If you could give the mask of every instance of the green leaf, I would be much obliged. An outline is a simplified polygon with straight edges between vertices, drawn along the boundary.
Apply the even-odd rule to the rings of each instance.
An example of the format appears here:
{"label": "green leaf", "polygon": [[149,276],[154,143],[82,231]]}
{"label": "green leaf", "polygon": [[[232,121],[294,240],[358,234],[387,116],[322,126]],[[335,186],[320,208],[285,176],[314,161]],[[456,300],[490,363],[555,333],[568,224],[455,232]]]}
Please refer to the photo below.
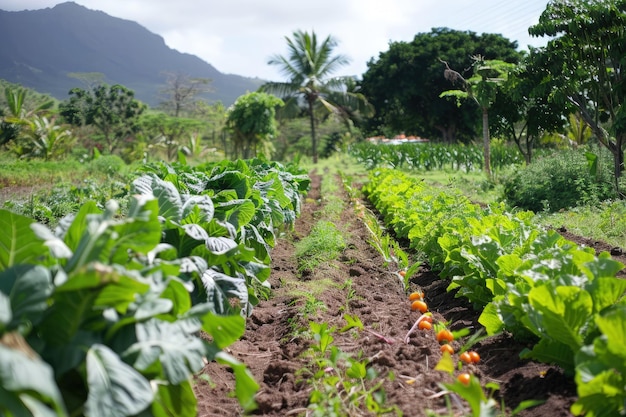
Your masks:
{"label": "green leaf", "polygon": [[132,188],[133,192],[148,196],[152,196],[158,200],[158,205],[159,209],[158,214],[165,219],[176,221],[180,221],[183,213],[183,206],[180,194],[175,185],[169,181],[165,181],[153,175],[145,175],[133,181]]}
{"label": "green leaf", "polygon": [[71,251],[75,252],[79,246],[81,240],[87,229],[88,222],[88,218],[95,214],[101,214],[102,212],[97,206],[94,201],[88,201],[82,205],[78,213],[74,216],[67,216],[61,220],[60,225],[65,232],[63,236],[64,241]]}
{"label": "green leaf", "polygon": [[593,300],[594,313],[599,313],[604,309],[613,305],[620,299],[621,299],[626,291],[626,280],[619,278],[606,276],[608,277],[599,277],[590,282],[585,288],[590,294]]}
{"label": "green leaf", "polygon": [[7,210],[0,210],[0,237],[0,271],[17,264],[28,263],[39,263],[38,260],[46,251],[43,241],[39,238],[31,228],[31,224],[34,223],[34,220]]}
{"label": "green leaf", "polygon": [[201,369],[203,365],[204,345],[200,339],[187,333],[184,328],[185,324],[180,322],[169,322],[150,318],[147,322],[136,324],[137,342],[132,345],[122,355],[127,358],[137,354],[134,365],[138,370],[145,370],[158,361],[163,369],[165,378],[173,384],[179,384],[188,379],[192,373]]}
{"label": "green leaf", "polygon": [[158,384],[158,389],[156,393],[156,397],[151,409],[152,414],[149,417],[193,417],[198,415],[197,408],[197,400],[190,381],[185,381],[178,385],[166,384]]}
{"label": "green leaf", "polygon": [[558,365],[568,372],[572,372],[574,368],[574,354],[570,346],[558,341],[544,338],[539,341],[533,348],[532,350],[525,350],[520,353],[520,358],[530,358],[545,363]]}
{"label": "green leaf", "polygon": [[12,320],[9,326],[14,328],[24,322],[37,323],[41,320],[42,314],[48,307],[48,299],[53,292],[52,279],[49,270],[41,266],[23,265],[19,265],[10,268],[0,273],[0,292],[8,296],[10,300],[10,309],[12,313]]}
{"label": "green leaf", "polygon": [[202,319],[202,328],[212,337],[215,344],[221,349],[225,348],[241,338],[245,331],[245,319],[240,315],[221,316],[208,312]]}
{"label": "green leaf", "polygon": [[219,211],[225,214],[225,220],[234,225],[237,230],[246,225],[255,216],[256,208],[253,202],[249,200],[244,200],[238,199],[220,203],[217,207]]}
{"label": "green leaf", "polygon": [[216,354],[215,358],[217,362],[222,364],[227,365],[233,369],[236,379],[235,394],[244,411],[249,412],[255,410],[257,407],[254,397],[259,388],[259,386],[245,365],[238,361],[230,355],[222,351]]}
{"label": "green leaf", "polygon": [[616,305],[613,309],[609,310],[606,314],[596,317],[596,323],[601,331],[606,337],[608,349],[610,352],[623,358],[624,362],[626,362],[626,352],[624,348],[626,345],[626,306],[622,305]]}
{"label": "green leaf", "polygon": [[543,285],[532,288],[528,296],[530,306],[541,313],[541,322],[542,332],[545,336],[560,342],[571,347],[572,351],[576,351],[582,346],[584,333],[587,323],[592,320],[593,302],[589,293],[578,287],[560,286]]}
{"label": "green leaf", "polygon": [[[0,415],[6,410],[18,415],[43,417],[54,416],[67,416],[63,400],[54,378],[53,369],[45,362],[31,353],[26,353],[0,344],[0,396]],[[18,344],[27,345],[22,338]],[[21,338],[19,334],[14,333],[12,337]]]}
{"label": "green leaf", "polygon": [[351,329],[356,327],[360,330],[363,330],[364,326],[360,319],[357,315],[351,315],[347,313],[343,316],[347,323],[344,327],[339,330],[340,332],[344,332]]}
{"label": "green leaf", "polygon": [[504,323],[499,314],[497,306],[492,302],[486,305],[478,320],[479,323],[485,327],[486,332],[490,335],[494,335],[501,332],[504,327]]}
{"label": "green leaf", "polygon": [[117,354],[106,346],[96,344],[89,349],[86,360],[87,374],[87,381],[89,393],[85,406],[85,414],[91,417],[124,417],[136,414],[147,408],[155,399],[149,382],[139,372],[120,360]]}
{"label": "green leaf", "polygon": [[230,314],[232,308],[229,302],[229,298],[235,298],[240,300],[245,305],[248,300],[248,291],[246,281],[241,278],[235,278],[209,269],[204,272],[201,278],[207,297],[207,301],[211,303],[215,306],[216,313],[221,314]]}

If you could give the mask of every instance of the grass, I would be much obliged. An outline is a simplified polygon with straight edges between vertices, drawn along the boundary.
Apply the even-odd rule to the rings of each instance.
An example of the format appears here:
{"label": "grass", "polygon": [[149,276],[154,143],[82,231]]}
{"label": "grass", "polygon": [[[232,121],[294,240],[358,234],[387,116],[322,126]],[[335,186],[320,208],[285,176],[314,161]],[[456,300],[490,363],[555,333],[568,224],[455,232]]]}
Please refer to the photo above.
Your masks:
{"label": "grass", "polygon": [[312,229],[310,234],[296,244],[296,257],[298,264],[298,272],[309,271],[313,271],[319,267],[322,263],[327,263],[338,258],[339,254],[345,249],[346,244],[341,231],[331,222],[326,220],[320,220]]}
{"label": "grass", "polygon": [[539,213],[536,217],[538,223],[546,227],[551,227],[556,228],[565,227],[569,232],[596,240],[602,241],[610,245],[622,248],[626,248],[626,201],[618,200],[616,201],[606,201],[597,206],[585,206],[555,213]]}

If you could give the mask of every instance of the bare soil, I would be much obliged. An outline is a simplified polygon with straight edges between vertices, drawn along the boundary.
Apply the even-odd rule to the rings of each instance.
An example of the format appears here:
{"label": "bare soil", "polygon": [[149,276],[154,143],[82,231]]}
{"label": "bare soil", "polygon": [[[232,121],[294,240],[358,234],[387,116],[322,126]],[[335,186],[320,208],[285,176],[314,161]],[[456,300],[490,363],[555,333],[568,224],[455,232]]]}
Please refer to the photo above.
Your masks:
{"label": "bare soil", "polygon": [[[394,265],[385,265],[384,259],[368,244],[369,233],[356,215],[345,195],[346,207],[339,220],[334,222],[346,238],[348,245],[339,260],[330,262],[305,278],[298,273],[293,244],[307,235],[319,217],[324,200],[320,193],[321,176],[312,172],[312,188],[293,232],[286,238],[281,239],[272,252],[272,273],[270,281],[274,290],[270,300],[261,302],[248,320],[245,335],[227,350],[248,366],[260,386],[256,399],[259,408],[252,415],[265,416],[305,416],[312,387],[303,381],[298,372],[309,364],[303,354],[312,343],[310,339],[294,333],[295,327],[307,328],[309,321],[325,322],[340,329],[345,325],[344,313],[358,316],[365,326],[365,331],[336,333],[334,344],[343,351],[371,359],[371,365],[385,381],[386,405],[395,405],[406,416],[425,416],[428,409],[447,416],[448,411],[444,397],[439,395],[442,382],[452,382],[452,376],[433,369],[442,356],[433,331],[416,331],[405,344],[404,337],[420,314],[412,311]],[[525,417],[556,416],[571,416],[570,407],[576,399],[576,389],[572,376],[567,376],[557,367],[520,359],[518,354],[527,346],[504,334],[486,339],[473,347],[481,356],[481,361],[471,369],[483,383],[496,382],[500,387],[496,400],[505,404],[508,413],[524,400],[545,400],[543,404],[524,411],[520,415]],[[423,289],[427,303],[436,320],[450,322],[453,330],[468,327],[473,332],[480,328],[477,319],[479,314],[464,300],[445,290],[448,285],[424,264],[412,278],[411,289]],[[233,396],[234,378],[229,370],[215,363],[208,363],[195,380],[199,416],[236,416],[244,414]],[[292,290],[300,281],[330,279],[336,284],[315,297],[327,307],[311,314],[303,314],[304,297],[294,296]],[[613,250],[616,258],[625,263],[621,250],[566,234],[568,239],[602,250]],[[388,343],[368,331],[373,331],[394,341]],[[464,411],[454,404],[453,415],[462,415]],[[371,415],[365,410],[347,415]],[[352,281],[351,287],[344,285],[348,279]],[[457,349],[463,341],[455,341]]]}

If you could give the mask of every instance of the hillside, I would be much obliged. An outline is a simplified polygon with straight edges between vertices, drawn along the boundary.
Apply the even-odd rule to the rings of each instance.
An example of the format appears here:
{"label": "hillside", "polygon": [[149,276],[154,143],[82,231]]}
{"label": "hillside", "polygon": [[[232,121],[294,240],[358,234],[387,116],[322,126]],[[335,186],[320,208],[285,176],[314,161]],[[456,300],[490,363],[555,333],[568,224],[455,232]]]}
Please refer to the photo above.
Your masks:
{"label": "hillside", "polygon": [[256,90],[263,80],[221,73],[210,64],[193,55],[182,53],[168,47],[162,38],[133,21],[112,17],[103,12],[91,10],[72,2],[66,2],[51,8],[13,12],[0,10],[0,69],[0,78],[29,87],[62,100],[68,98],[68,91],[74,87],[85,87],[76,79],[68,76],[69,73],[99,72],[104,74],[108,84],[121,84],[135,91],[136,97],[152,106],[159,102],[158,94],[165,84],[164,72],[177,72],[191,77],[208,78],[212,80],[211,86],[214,91],[205,97],[210,101],[221,101],[226,105],[232,104],[237,97],[247,92]]}

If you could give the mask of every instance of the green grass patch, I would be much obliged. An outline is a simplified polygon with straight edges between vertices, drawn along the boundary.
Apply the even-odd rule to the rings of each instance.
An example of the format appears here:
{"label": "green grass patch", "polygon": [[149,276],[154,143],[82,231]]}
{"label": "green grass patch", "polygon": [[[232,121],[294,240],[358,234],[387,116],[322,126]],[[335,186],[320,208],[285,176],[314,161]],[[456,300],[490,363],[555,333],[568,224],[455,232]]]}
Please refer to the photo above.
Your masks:
{"label": "green grass patch", "polygon": [[346,244],[341,232],[332,222],[325,220],[320,220],[312,229],[310,234],[296,244],[296,256],[298,264],[298,272],[308,271],[312,272],[321,264],[329,262],[336,259],[345,248]]}

